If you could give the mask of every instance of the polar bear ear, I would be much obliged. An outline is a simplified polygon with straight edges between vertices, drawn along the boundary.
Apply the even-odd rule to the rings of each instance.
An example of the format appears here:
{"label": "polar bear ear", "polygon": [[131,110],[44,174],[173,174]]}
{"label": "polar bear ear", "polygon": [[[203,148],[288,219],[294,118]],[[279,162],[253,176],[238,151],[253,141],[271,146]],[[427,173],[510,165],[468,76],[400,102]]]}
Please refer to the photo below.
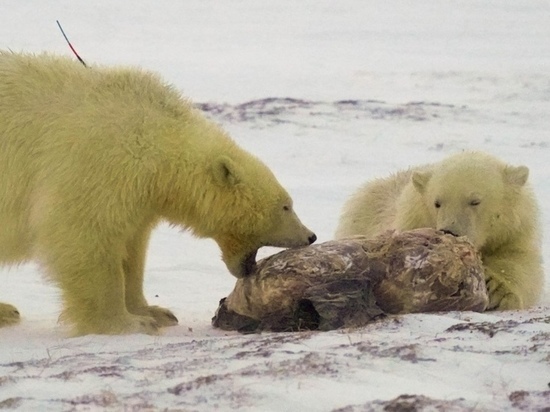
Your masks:
{"label": "polar bear ear", "polygon": [[525,166],[520,166],[516,167],[508,165],[504,170],[504,179],[506,183],[517,186],[523,186],[527,182],[529,174],[529,169]]}
{"label": "polar bear ear", "polygon": [[411,180],[414,186],[419,193],[424,193],[425,191],[426,186],[430,179],[433,173],[429,172],[421,172],[417,171],[412,173]]}
{"label": "polar bear ear", "polygon": [[219,184],[224,186],[226,185],[231,186],[236,184],[240,182],[240,178],[239,167],[233,160],[226,156],[221,156],[215,160],[212,169],[215,181]]}

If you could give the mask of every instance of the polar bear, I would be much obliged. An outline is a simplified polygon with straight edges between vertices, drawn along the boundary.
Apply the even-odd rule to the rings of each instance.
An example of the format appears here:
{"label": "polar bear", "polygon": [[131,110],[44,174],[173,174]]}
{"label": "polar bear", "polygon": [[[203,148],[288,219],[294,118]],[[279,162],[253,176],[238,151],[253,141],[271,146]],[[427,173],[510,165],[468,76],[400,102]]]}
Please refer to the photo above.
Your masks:
{"label": "polar bear", "polygon": [[541,252],[541,236],[538,207],[533,191],[527,182],[529,171],[527,167],[509,165],[490,155],[480,152],[466,151],[451,156],[439,162],[399,172],[389,177],[375,180],[362,186],[344,205],[335,236],[341,238],[357,234],[374,236],[388,229],[406,230],[424,227],[430,227],[459,236],[466,236],[481,252],[490,300],[488,309],[521,309],[534,305],[542,294],[544,280]]}
{"label": "polar bear", "polygon": [[[143,293],[144,263],[150,232],[162,219],[188,229],[197,236],[213,238],[219,244],[223,259],[232,274],[239,278],[253,272],[257,248],[264,246],[293,247],[309,245],[316,240],[315,234],[303,225],[293,210],[292,199],[265,164],[236,145],[232,139],[214,123],[208,120],[171,86],[164,84],[157,75],[134,68],[85,67],[72,60],[47,54],[37,55],[0,52],[0,264],[15,264],[30,260],[38,261],[48,276],[60,286],[64,305],[63,317],[73,326],[75,335],[92,334],[157,333],[159,327],[177,324],[177,318],[166,309],[148,305]],[[12,305],[2,304],[0,308],[0,325],[16,322],[20,315]]]}

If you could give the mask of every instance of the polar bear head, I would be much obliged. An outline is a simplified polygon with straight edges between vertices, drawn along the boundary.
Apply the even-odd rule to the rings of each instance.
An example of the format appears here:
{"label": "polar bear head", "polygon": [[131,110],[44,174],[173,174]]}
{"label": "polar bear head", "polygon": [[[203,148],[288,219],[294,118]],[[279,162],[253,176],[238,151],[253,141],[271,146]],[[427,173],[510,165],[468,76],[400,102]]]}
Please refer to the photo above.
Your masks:
{"label": "polar bear head", "polygon": [[513,231],[521,223],[519,217],[524,213],[518,210],[521,198],[520,194],[528,179],[529,169],[524,166],[514,166],[508,165],[489,155],[477,152],[464,152],[448,158],[424,171],[417,171],[412,174],[411,180],[414,187],[421,196],[434,227],[439,230],[458,236],[466,236],[477,248],[482,248],[489,242],[498,244],[497,236],[506,236],[506,231]]}
{"label": "polar bear head", "polygon": [[194,232],[202,237],[211,237],[217,242],[222,252],[222,258],[231,274],[239,278],[250,275],[255,269],[255,259],[258,248],[265,246],[271,246],[284,248],[306,246],[316,241],[316,235],[301,222],[293,208],[293,202],[289,194],[279,183],[269,168],[257,158],[241,150],[235,150],[227,155],[222,155],[212,160],[210,172],[212,179],[200,189],[200,209],[196,221],[190,225]]}

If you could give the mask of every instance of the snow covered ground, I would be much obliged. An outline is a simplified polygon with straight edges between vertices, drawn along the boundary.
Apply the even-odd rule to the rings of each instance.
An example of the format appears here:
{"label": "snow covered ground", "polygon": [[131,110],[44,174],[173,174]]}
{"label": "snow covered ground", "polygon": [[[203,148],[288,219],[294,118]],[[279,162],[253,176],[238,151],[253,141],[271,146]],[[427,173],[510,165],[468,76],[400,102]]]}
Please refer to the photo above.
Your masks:
{"label": "snow covered ground", "polygon": [[[529,166],[543,215],[544,261],[550,262],[550,30],[550,1],[405,1],[231,1],[72,1],[4,0],[0,16],[0,49],[70,53],[54,21],[59,19],[82,57],[90,63],[138,65],[160,72],[227,129],[239,144],[264,159],[293,196],[298,214],[317,233],[320,242],[331,239],[343,201],[362,182],[412,165],[436,160],[465,148],[488,151],[510,162]],[[550,407],[550,300],[547,292],[539,308],[518,312],[416,314],[386,319],[361,329],[326,332],[241,335],[214,330],[209,324],[219,300],[230,292],[234,282],[222,263],[214,241],[198,240],[177,229],[162,226],[154,233],[147,265],[146,293],[151,303],[169,307],[179,317],[180,325],[166,330],[160,337],[140,336],[67,338],[56,320],[60,309],[57,290],[42,280],[37,268],[32,264],[1,270],[0,300],[16,305],[25,317],[20,325],[0,330],[0,409],[39,410],[156,410],[329,411],[428,410],[535,411]],[[260,257],[274,252],[263,249]]]}

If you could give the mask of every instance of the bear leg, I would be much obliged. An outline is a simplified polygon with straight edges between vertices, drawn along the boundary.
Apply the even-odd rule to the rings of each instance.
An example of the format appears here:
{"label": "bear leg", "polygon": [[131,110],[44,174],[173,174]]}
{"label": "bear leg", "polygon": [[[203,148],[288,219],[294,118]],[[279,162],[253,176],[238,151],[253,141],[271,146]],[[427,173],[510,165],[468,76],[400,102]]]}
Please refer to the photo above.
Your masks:
{"label": "bear leg", "polygon": [[489,295],[489,310],[519,310],[527,308],[537,303],[544,288],[544,274],[542,268],[540,255],[537,248],[532,251],[513,251],[505,250],[498,254],[488,255],[482,258],[484,266],[485,278]]}
{"label": "bear leg", "polygon": [[486,310],[512,310],[523,309],[524,305],[520,296],[512,292],[511,288],[504,279],[500,279],[496,276],[492,276],[486,273],[486,283],[489,296],[489,304]]}
{"label": "bear leg", "polygon": [[502,258],[500,259],[494,255],[486,258],[483,262],[484,266],[485,278],[489,299],[489,304],[486,310],[511,310],[524,309],[525,305],[521,293],[521,284],[526,279],[521,279],[522,275],[520,270],[516,268],[515,261],[520,258],[517,256],[508,256],[508,259]]}
{"label": "bear leg", "polygon": [[513,292],[510,283],[501,277],[486,272],[490,272],[491,271],[487,270],[485,272],[485,282],[487,285],[487,291],[489,295],[489,305],[487,306],[487,310],[510,310],[523,309],[524,307],[521,296]]}
{"label": "bear leg", "polygon": [[123,269],[124,241],[117,241],[117,234],[99,230],[93,221],[86,225],[71,224],[68,218],[63,224],[57,224],[54,230],[41,231],[39,239],[41,260],[48,274],[60,286],[64,303],[64,310],[60,318],[72,326],[75,335],[98,334],[122,334],[135,333],[158,334],[159,325],[153,317],[133,314],[127,310],[125,302],[125,277]]}
{"label": "bear leg", "polygon": [[169,310],[158,306],[149,306],[143,292],[143,284],[146,255],[150,234],[155,224],[150,224],[141,229],[127,244],[126,249],[127,255],[123,263],[125,282],[125,300],[128,311],[133,314],[153,317],[157,322],[160,327],[173,326],[178,324],[178,320],[174,314]]}
{"label": "bear leg", "polygon": [[18,311],[14,306],[4,303],[0,303],[0,327],[3,327],[16,324],[20,321],[20,315]]}

